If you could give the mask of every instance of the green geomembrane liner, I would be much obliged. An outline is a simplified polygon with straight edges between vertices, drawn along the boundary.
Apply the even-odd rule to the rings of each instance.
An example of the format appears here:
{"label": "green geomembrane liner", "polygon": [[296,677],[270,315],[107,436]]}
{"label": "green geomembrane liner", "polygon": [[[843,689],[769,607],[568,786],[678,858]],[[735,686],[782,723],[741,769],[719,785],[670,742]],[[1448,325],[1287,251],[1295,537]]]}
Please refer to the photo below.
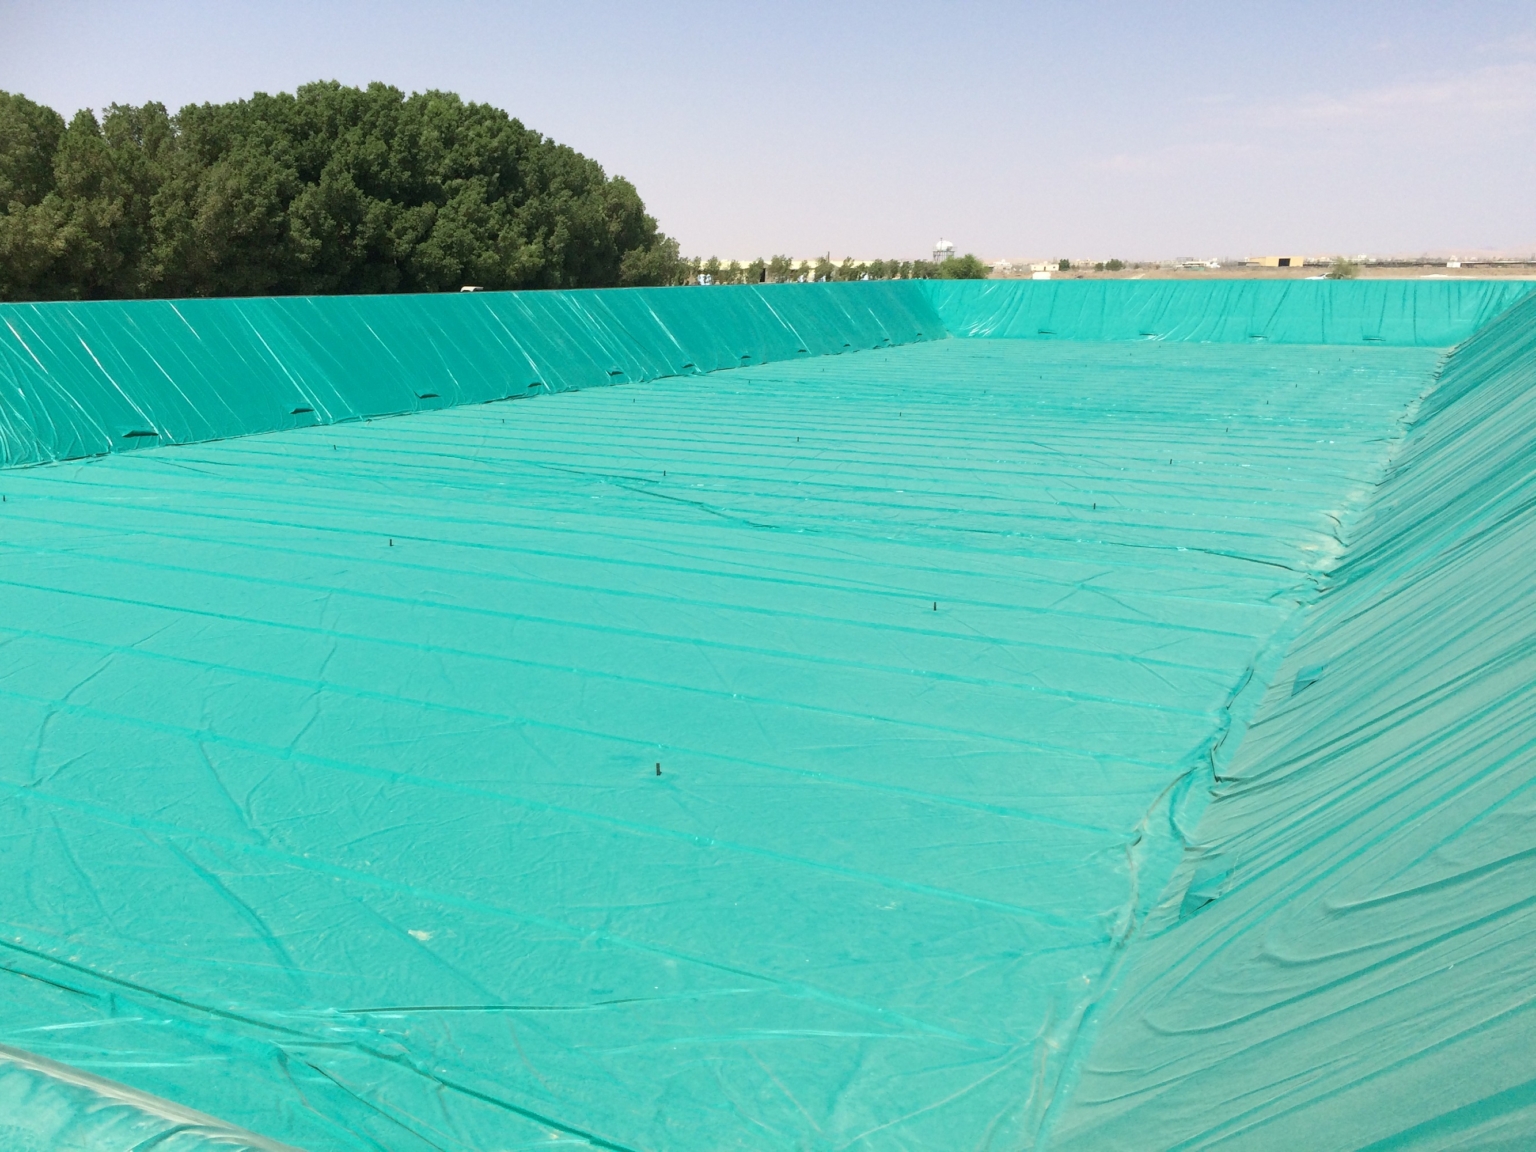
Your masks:
{"label": "green geomembrane liner", "polygon": [[1201,1146],[1524,1148],[1536,1144],[1536,1075],[1532,1068],[1536,866],[1536,716],[1536,591],[1529,566],[1536,551],[1536,300],[1487,327],[1451,357],[1384,482],[1352,531],[1348,550],[1319,601],[1310,607],[1233,763],[1223,771],[1197,839],[1107,1003],[1054,1130],[1053,1147],[1085,1149],[1132,1145],[1148,1129]]}
{"label": "green geomembrane liner", "polygon": [[116,302],[0,306],[0,464],[19,464],[214,439],[681,375],[942,337],[944,328],[925,297],[910,284],[875,284],[853,291],[839,285],[779,286],[710,294],[653,289],[598,291]]}
{"label": "green geomembrane liner", "polygon": [[0,444],[11,468],[0,473],[0,727],[0,1136],[17,1148],[808,1149],[1524,1146],[1536,1136],[1530,1081],[1532,680],[1531,473],[1536,306],[1523,282],[1073,282],[880,284],[0,307]]}
{"label": "green geomembrane liner", "polygon": [[907,282],[746,287],[715,293],[658,289],[449,295],[111,302],[0,306],[0,467],[515,398],[935,339],[946,335],[1087,340],[1148,339],[1442,347],[1465,338],[1530,290],[1524,282],[1014,282]]}

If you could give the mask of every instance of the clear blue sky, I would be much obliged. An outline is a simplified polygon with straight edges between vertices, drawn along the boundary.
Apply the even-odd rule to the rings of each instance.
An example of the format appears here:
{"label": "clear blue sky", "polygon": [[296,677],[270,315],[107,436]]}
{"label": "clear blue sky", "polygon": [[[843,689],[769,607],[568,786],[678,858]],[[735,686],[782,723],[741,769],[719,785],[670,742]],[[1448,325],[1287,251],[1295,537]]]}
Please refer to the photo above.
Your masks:
{"label": "clear blue sky", "polygon": [[1536,2],[1021,3],[558,3],[262,3],[0,0],[0,88],[22,92],[63,112],[113,103],[222,101],[322,78],[449,90],[496,105],[635,181],[650,209],[691,255],[922,255],[940,234],[983,256],[1238,256],[1263,251],[1374,253],[1488,249],[1536,251]]}

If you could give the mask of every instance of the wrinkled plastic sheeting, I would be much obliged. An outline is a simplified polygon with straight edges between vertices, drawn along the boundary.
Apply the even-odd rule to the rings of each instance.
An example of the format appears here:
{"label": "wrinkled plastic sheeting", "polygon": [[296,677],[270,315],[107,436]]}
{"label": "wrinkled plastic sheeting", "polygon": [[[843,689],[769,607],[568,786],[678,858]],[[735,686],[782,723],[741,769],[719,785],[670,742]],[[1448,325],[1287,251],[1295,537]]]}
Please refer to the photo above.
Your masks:
{"label": "wrinkled plastic sheeting", "polygon": [[350,297],[308,297],[0,305],[0,466],[34,463],[505,399],[941,338],[947,335],[1093,340],[1124,339],[1441,346],[1455,344],[1532,287],[1522,282],[1069,281],[901,282]]}
{"label": "wrinkled plastic sheeting", "polygon": [[447,407],[900,344],[946,335],[926,299],[907,284],[878,283],[413,295],[174,300],[0,305],[0,466],[35,463]]}
{"label": "wrinkled plastic sheeting", "polygon": [[[1329,569],[1359,611],[1320,609],[1269,707],[1314,708],[1323,734],[1334,684],[1361,694],[1365,728],[1331,730],[1324,752],[1356,767],[1359,740],[1413,738],[1383,773],[1425,755],[1431,789],[1467,764],[1466,795],[1496,774],[1460,734],[1492,732],[1475,712],[1429,731],[1417,665],[1526,635],[1523,620],[1472,630],[1477,612],[1522,611],[1518,541],[1526,428],[1526,308],[1453,360],[1389,486],[1401,499],[1369,506],[1405,419],[1443,359],[1434,348],[1005,340],[926,341],[851,357],[792,356],[738,372],[277,434],[1,473],[0,865],[19,881],[0,888],[0,1039],[311,1149],[463,1150],[508,1147],[1017,1147],[1046,1137],[1142,1147],[1327,1082],[1387,1052],[1404,1027],[1364,1054],[1296,1006],[1333,1005],[1352,943],[1258,959],[1273,988],[1310,964],[1317,974],[1261,1013],[1188,1022],[1171,991],[1137,1035],[1136,984],[1182,958],[1122,961],[1150,913],[1158,942],[1242,908],[1251,866],[1331,833],[1306,821],[1326,805],[1396,802],[1381,776],[1295,772],[1297,755],[1244,789],[1243,729]],[[1518,932],[1521,906],[1484,879],[1519,873],[1520,792],[1512,787],[1492,838],[1457,837],[1422,803],[1349,825],[1349,842],[1306,859],[1250,921],[1414,831],[1407,880],[1472,845],[1466,870],[1324,906],[1320,932],[1455,891],[1506,907],[1485,920]],[[1472,989],[1425,967],[1430,1018],[1502,1062],[1490,1124],[1519,1132],[1518,1015],[1462,1015],[1460,1003],[1514,1006],[1522,956]],[[1471,1074],[1444,1063],[1409,1124],[1457,1125]],[[1202,825],[1199,859],[1182,856],[1214,771],[1242,820]],[[1259,828],[1292,775],[1321,789]],[[1217,1052],[1233,1057],[1226,1112],[1209,1108]],[[1373,612],[1422,608],[1378,643]],[[1218,1006],[1257,992],[1193,978]],[[1478,594],[1457,605],[1442,585],[1459,577]],[[1402,685],[1379,716],[1366,697]],[[1255,744],[1290,729],[1262,717]],[[1240,1031],[1285,1018],[1277,1037]],[[1184,937],[1193,958],[1221,949]]]}
{"label": "wrinkled plastic sheeting", "polygon": [[1084,1042],[1075,1087],[1065,1089],[1050,1148],[1536,1148],[1536,592],[1536,303],[1527,301],[1452,355],[1378,494],[1353,530],[1347,551],[1274,681],[1232,765],[1221,773],[1191,850]]}
{"label": "wrinkled plastic sheeting", "polygon": [[930,281],[922,284],[951,334],[958,337],[1089,340],[1160,340],[1331,345],[1380,344],[1395,346],[1449,347],[1463,341],[1536,287],[1526,280],[1373,280],[1339,281],[1214,279],[1192,280]]}
{"label": "wrinkled plastic sheeting", "polygon": [[157,1152],[299,1152],[291,1148],[173,1103],[29,1053],[0,1044],[0,1147],[7,1152],[131,1152],[153,1149]]}
{"label": "wrinkled plastic sheeting", "polygon": [[568,1145],[634,1149],[1016,1147],[1029,1141],[1087,1000],[1180,860],[1199,780],[1237,734],[1291,620],[1337,554],[1337,525],[1368,498],[1408,404],[1426,389],[1441,353],[1407,348],[944,340],[554,396],[0,472],[0,869],[27,882],[0,886],[0,1039],[315,1151],[439,1152]]}

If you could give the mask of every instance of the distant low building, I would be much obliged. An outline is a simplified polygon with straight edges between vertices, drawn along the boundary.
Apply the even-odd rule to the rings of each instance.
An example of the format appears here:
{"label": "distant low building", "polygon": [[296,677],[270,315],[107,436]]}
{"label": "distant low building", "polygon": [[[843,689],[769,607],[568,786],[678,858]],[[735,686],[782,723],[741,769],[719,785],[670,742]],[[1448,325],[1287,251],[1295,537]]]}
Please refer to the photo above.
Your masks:
{"label": "distant low building", "polygon": [[1250,266],[1278,268],[1299,267],[1305,265],[1305,258],[1297,256],[1260,256],[1247,258],[1247,262]]}

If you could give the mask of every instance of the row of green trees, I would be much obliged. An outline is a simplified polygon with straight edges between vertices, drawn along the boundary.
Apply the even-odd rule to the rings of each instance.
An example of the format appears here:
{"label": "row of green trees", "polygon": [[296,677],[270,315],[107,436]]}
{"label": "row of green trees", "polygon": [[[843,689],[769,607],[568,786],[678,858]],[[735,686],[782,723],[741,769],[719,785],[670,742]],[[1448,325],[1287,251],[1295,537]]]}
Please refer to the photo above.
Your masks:
{"label": "row of green trees", "polygon": [[[1113,258],[1107,261],[1097,262],[1092,265],[1094,271],[1122,271],[1128,266],[1118,258]],[[1058,270],[1064,272],[1073,270],[1074,266],[1069,259],[1062,258],[1058,262]],[[1087,264],[1080,267],[1087,267]]]}
{"label": "row of green trees", "polygon": [[857,262],[850,257],[836,264],[828,256],[814,262],[799,262],[783,255],[765,259],[760,258],[745,264],[733,261],[724,263],[713,257],[707,260],[694,259],[687,261],[684,279],[695,283],[702,274],[713,284],[780,283],[801,281],[842,281],[898,279],[983,279],[990,274],[990,268],[974,255],[968,254],[960,257],[950,257],[941,262],[923,261],[880,260]]}
{"label": "row of green trees", "polygon": [[438,91],[410,95],[378,83],[364,90],[329,82],[225,104],[190,105],[171,115],[161,104],[112,105],[100,119],[84,110],[70,120],[22,96],[0,92],[0,300],[455,290],[467,283],[494,288],[548,288],[679,283],[691,273],[675,242],[661,233],[630,182],[606,175],[598,163],[527,128],[499,109]]}
{"label": "row of green trees", "polygon": [[328,82],[230,103],[191,105],[172,115],[159,103],[110,106],[100,119],[87,109],[69,120],[23,96],[0,92],[0,300],[70,299],[455,290],[467,284],[490,288],[556,288],[697,283],[740,283],[909,278],[982,278],[989,270],[973,254],[943,261],[795,262],[784,256],[743,264],[681,259],[676,242],[661,233],[631,183],[606,174],[596,162],[527,128],[501,110],[437,91],[409,95],[380,83],[361,89]]}

